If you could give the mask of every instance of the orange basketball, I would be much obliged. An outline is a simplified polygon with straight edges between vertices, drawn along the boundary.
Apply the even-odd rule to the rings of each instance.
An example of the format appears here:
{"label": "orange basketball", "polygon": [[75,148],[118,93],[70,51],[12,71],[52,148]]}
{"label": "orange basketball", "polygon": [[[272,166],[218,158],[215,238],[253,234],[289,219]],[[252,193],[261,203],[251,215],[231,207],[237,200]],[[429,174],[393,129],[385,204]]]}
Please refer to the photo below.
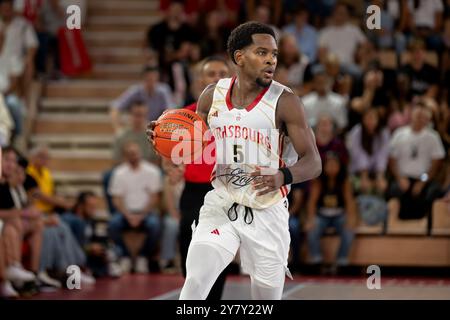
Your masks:
{"label": "orange basketball", "polygon": [[203,120],[194,112],[187,109],[176,109],[165,112],[158,118],[154,130],[155,136],[154,140],[155,144],[155,148],[161,156],[173,159],[171,160],[185,163],[192,162],[201,155],[202,150],[207,143],[203,138],[203,134],[208,129]]}

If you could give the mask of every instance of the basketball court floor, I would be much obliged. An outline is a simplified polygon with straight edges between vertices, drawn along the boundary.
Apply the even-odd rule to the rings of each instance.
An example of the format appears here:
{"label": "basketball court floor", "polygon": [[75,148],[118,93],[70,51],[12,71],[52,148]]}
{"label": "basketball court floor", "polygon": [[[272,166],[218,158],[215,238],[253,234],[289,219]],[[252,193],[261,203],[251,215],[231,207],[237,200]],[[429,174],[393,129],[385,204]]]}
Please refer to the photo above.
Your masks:
{"label": "basketball court floor", "polygon": [[[388,300],[394,299],[401,300],[450,300],[450,278],[381,277],[381,289],[368,289],[366,285],[367,278],[359,277],[294,276],[294,281],[287,279],[282,299],[289,300]],[[41,293],[33,297],[34,300],[140,300],[154,299],[159,300],[177,300],[183,283],[183,278],[179,275],[149,274],[151,275],[127,275],[117,279],[99,279],[94,287],[83,287],[79,290],[70,290],[66,289],[53,292]],[[245,300],[250,299],[250,282],[248,277],[242,276],[228,276],[223,296],[223,300]]]}

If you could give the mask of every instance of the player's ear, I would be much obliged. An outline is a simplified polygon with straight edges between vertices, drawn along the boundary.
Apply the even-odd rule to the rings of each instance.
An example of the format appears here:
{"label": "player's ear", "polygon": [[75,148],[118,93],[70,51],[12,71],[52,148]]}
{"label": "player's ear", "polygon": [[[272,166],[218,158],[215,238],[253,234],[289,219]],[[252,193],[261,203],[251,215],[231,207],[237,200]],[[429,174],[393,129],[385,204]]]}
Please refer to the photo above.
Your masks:
{"label": "player's ear", "polygon": [[234,53],[234,58],[236,62],[236,63],[238,66],[242,66],[243,62],[243,57],[244,51],[242,50],[236,50]]}

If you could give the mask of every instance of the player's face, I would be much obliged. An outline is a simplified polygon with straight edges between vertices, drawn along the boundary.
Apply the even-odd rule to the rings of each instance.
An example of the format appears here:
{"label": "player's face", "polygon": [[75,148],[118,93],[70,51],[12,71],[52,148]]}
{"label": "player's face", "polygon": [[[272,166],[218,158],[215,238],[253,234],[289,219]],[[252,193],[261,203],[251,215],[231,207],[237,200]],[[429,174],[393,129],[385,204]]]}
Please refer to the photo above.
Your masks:
{"label": "player's face", "polygon": [[216,83],[221,79],[227,77],[229,73],[229,71],[228,66],[224,63],[220,61],[212,61],[205,64],[202,71],[202,83],[203,87],[205,87],[211,84]]}
{"label": "player's face", "polygon": [[251,77],[253,77],[258,85],[264,87],[268,87],[272,82],[277,62],[278,48],[275,40],[271,35],[265,34],[255,34],[252,36],[253,40],[253,44],[248,47],[242,57],[242,66],[245,73]]}

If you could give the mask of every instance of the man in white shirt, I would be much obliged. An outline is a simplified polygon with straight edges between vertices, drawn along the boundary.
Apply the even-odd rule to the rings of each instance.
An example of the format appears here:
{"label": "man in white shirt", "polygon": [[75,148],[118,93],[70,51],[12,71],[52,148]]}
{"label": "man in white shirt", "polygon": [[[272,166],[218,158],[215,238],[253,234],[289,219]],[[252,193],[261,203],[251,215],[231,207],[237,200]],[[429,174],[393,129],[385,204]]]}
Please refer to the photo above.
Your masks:
{"label": "man in white shirt", "polygon": [[160,221],[158,216],[154,211],[158,202],[159,193],[162,189],[162,178],[160,169],[156,166],[146,161],[142,160],[141,152],[138,144],[131,142],[124,144],[123,151],[125,162],[114,169],[109,187],[109,192],[112,196],[114,205],[118,212],[114,214],[110,222],[109,229],[110,235],[120,251],[122,267],[126,273],[131,269],[131,260],[129,257],[129,253],[124,243],[122,235],[123,231],[129,229],[141,229],[145,231],[147,235],[147,239],[139,252],[139,255],[135,262],[135,271],[139,273],[148,273],[148,259],[154,252],[159,238],[160,230]]}
{"label": "man in white shirt", "polygon": [[0,90],[4,93],[8,93],[13,90],[18,77],[22,76],[25,72],[32,73],[34,66],[34,58],[38,45],[37,37],[32,25],[23,18],[19,16],[15,16],[13,8],[13,0],[3,0],[0,5],[0,13],[1,17],[0,26],[0,73],[1,77],[0,82]]}
{"label": "man in white shirt", "polygon": [[343,69],[352,74],[358,73],[358,71],[355,67],[354,58],[355,53],[359,45],[366,43],[367,39],[360,29],[349,21],[350,17],[349,13],[349,9],[346,4],[341,3],[336,5],[332,19],[332,25],[326,27],[320,32],[319,39],[319,48],[323,49],[324,48],[330,52],[336,54],[340,62]]}
{"label": "man in white shirt", "polygon": [[306,95],[302,98],[308,122],[311,127],[314,127],[317,123],[318,119],[321,114],[327,114],[331,116],[336,124],[339,130],[344,129],[347,125],[348,122],[346,105],[348,99],[341,95],[331,91],[331,78],[326,73],[324,68],[319,68],[314,75],[314,91]]}
{"label": "man in white shirt", "polygon": [[[428,210],[434,200],[439,193],[439,187],[435,181],[433,181],[441,166],[445,155],[445,151],[441,140],[437,132],[428,127],[431,119],[431,111],[427,109],[422,104],[418,104],[413,108],[411,124],[400,128],[395,131],[390,142],[390,155],[389,166],[395,181],[391,187],[390,196],[400,198],[401,206],[411,208],[410,212],[404,212],[405,216],[420,218],[425,214],[424,210]],[[402,218],[402,209],[400,215]]]}

